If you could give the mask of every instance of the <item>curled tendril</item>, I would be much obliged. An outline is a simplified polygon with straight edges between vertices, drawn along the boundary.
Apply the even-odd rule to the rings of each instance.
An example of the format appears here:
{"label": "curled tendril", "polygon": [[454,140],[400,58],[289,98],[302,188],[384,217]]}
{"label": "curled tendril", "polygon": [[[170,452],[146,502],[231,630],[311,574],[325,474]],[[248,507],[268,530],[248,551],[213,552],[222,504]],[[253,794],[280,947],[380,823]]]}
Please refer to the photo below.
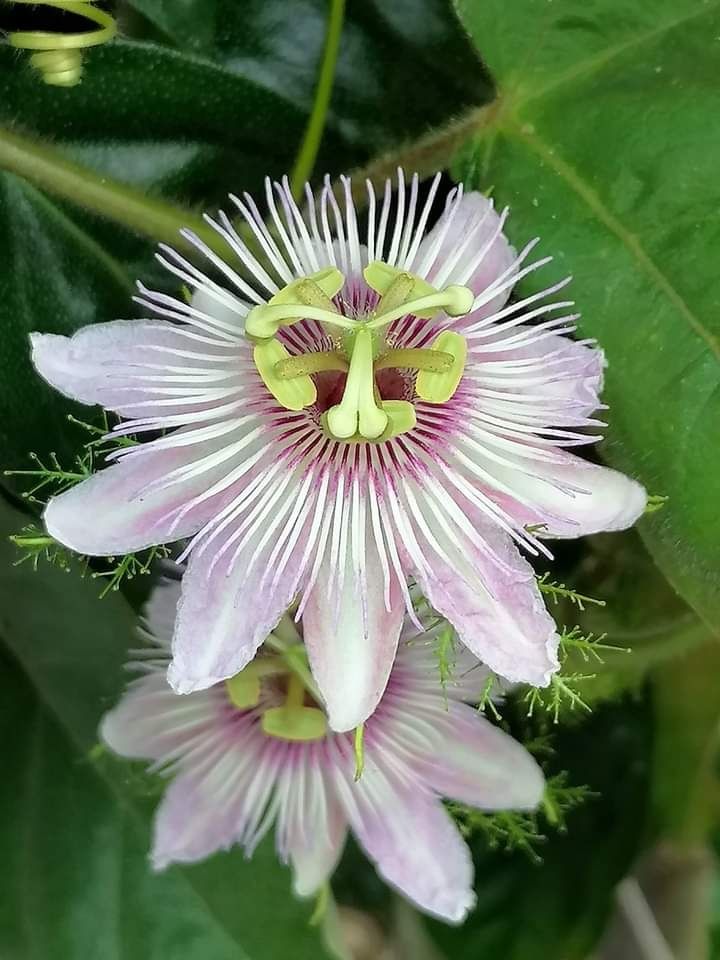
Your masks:
{"label": "curled tendril", "polygon": [[[57,86],[74,86],[80,81],[82,70],[82,49],[101,44],[113,38],[117,30],[117,25],[112,15],[94,6],[93,0],[40,0],[44,5],[79,15],[97,24],[97,29],[70,33],[36,30],[11,32],[8,37],[9,43],[16,48],[36,51],[30,57],[30,64],[41,72],[45,83]],[[37,5],[37,0],[13,0],[13,2]]]}

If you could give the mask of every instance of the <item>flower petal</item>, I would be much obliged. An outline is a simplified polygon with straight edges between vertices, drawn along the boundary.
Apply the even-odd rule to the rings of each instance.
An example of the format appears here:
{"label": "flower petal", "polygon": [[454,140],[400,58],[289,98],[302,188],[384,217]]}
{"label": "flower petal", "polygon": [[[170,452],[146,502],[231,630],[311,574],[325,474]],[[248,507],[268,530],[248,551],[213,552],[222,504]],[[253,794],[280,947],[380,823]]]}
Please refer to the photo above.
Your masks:
{"label": "flower petal", "polygon": [[[287,795],[289,809],[284,812],[287,829],[287,841],[289,857],[293,870],[293,885],[295,893],[301,897],[313,896],[331,876],[341,855],[347,832],[347,820],[333,791],[329,788],[313,753],[306,762],[302,780],[297,776],[297,770],[291,770],[288,775],[292,779]],[[280,815],[277,828],[280,833]]]}
{"label": "flower petal", "polygon": [[[297,593],[300,573],[300,551],[296,550],[289,559],[278,583],[273,585],[269,560],[274,544],[270,537],[265,545],[259,545],[265,531],[261,529],[248,540],[234,560],[232,547],[220,555],[225,540],[214,545],[215,551],[201,547],[193,551],[183,581],[173,644],[173,660],[168,672],[168,679],[176,692],[185,694],[204,689],[239,672],[251,661],[260,645],[277,624]],[[259,546],[256,562],[250,567],[251,559]]]}
{"label": "flower petal", "polygon": [[[194,369],[207,366],[207,361],[169,355],[168,350],[192,351],[192,345],[177,326],[162,320],[120,320],[83,327],[71,337],[48,334],[31,333],[33,364],[42,377],[64,394],[86,404],[96,404],[133,417],[156,415],[159,407],[152,402],[164,396],[159,388],[167,385],[156,378],[169,371],[157,368],[179,364],[191,375]],[[226,346],[203,343],[200,353],[213,355],[213,368],[220,373],[224,363],[229,367],[234,355]],[[179,404],[173,406],[173,413],[198,409],[197,403],[186,408]]]}
{"label": "flower petal", "polygon": [[[440,276],[443,285],[459,283],[470,287],[476,294],[480,294],[508,269],[515,259],[516,254],[500,230],[501,219],[494,209],[491,201],[477,191],[466,194],[444,214],[422,242],[415,259],[418,264],[422,264],[424,257],[436,245],[441,232],[446,231],[426,278],[432,283]],[[510,287],[472,313],[473,321],[492,314],[507,301],[510,291]],[[457,259],[455,255],[464,244],[464,251]],[[479,261],[477,256],[486,247],[486,251]],[[451,259],[455,261],[449,271],[443,268],[450,265]],[[445,231],[445,225],[449,217],[451,223]],[[471,234],[470,242],[465,243]]]}
{"label": "flower petal", "polygon": [[153,638],[158,644],[169,650],[173,634],[177,612],[177,607],[181,593],[181,584],[179,580],[163,579],[156,585],[143,609],[143,617]]}
{"label": "flower petal", "polygon": [[558,666],[557,654],[558,638],[555,624],[546,609],[531,567],[520,555],[508,536],[480,517],[468,505],[464,508],[476,531],[488,549],[484,552],[459,530],[453,537],[439,526],[428,510],[424,519],[443,555],[430,543],[425,550],[426,566],[414,571],[422,591],[433,607],[453,624],[462,642],[489,668],[507,680],[545,686]]}
{"label": "flower petal", "polygon": [[[541,337],[533,338],[531,342],[509,347],[506,351],[497,351],[483,355],[483,346],[498,343],[498,338],[489,338],[471,346],[470,355],[473,361],[482,363],[484,359],[488,360],[496,367],[507,361],[548,359],[544,374],[547,378],[546,382],[532,387],[532,393],[557,401],[557,419],[550,426],[561,426],[569,415],[574,422],[577,418],[590,416],[600,406],[599,395],[603,387],[604,371],[606,364],[604,353],[600,348],[576,341],[567,336],[546,332]],[[515,339],[532,332],[532,328],[524,325],[511,328],[505,336]],[[487,371],[492,372],[492,367],[487,366]]]}
{"label": "flower petal", "polygon": [[448,704],[447,734],[443,739],[443,746],[436,756],[431,757],[426,775],[429,781],[441,795],[486,810],[520,809],[532,810],[541,802],[544,789],[544,777],[536,761],[522,745],[481,716],[478,711],[464,704],[452,702]]}
{"label": "flower petal", "polygon": [[620,472],[593,464],[567,453],[562,463],[532,462],[517,460],[517,470],[495,464],[484,464],[503,484],[517,492],[524,502],[504,496],[492,496],[521,524],[545,524],[541,536],[564,537],[578,537],[604,531],[624,530],[631,526],[643,513],[647,500],[646,491],[640,484]]}
{"label": "flower petal", "polygon": [[439,801],[421,790],[391,786],[388,780],[381,783],[367,771],[355,786],[353,803],[349,813],[351,824],[359,842],[386,882],[416,904],[423,911],[450,923],[460,924],[475,903],[473,889],[473,866],[469,851],[453,822]]}
{"label": "flower petal", "polygon": [[212,722],[217,712],[217,706],[209,696],[203,695],[190,702],[176,696],[169,686],[163,671],[149,672],[131,683],[116,706],[104,715],[99,732],[101,740],[117,754],[132,759],[162,760],[193,737],[193,728],[202,729]]}
{"label": "flower petal", "polygon": [[159,871],[174,863],[190,863],[199,861],[218,851],[231,849],[239,834],[237,801],[220,804],[205,782],[186,773],[176,777],[167,789],[155,817],[152,856],[153,868]]}
{"label": "flower petal", "polygon": [[226,470],[225,465],[176,482],[163,484],[173,470],[180,469],[217,450],[218,441],[193,446],[155,450],[145,444],[119,462],[97,473],[49,501],[44,514],[44,521],[49,534],[78,553],[96,556],[121,554],[176,540],[194,533],[219,509],[220,496],[211,497],[187,512],[179,523],[175,523],[175,513],[208,488],[218,475]]}
{"label": "flower petal", "polygon": [[303,615],[304,638],[313,673],[324,699],[331,728],[337,731],[347,731],[362,723],[373,712],[385,689],[394,660],[405,609],[397,578],[391,570],[387,598],[385,594],[385,580],[376,549],[372,547],[368,550],[365,562],[365,584],[361,585],[352,565],[351,552],[349,546],[341,578],[334,577],[329,558],[325,558],[318,577],[307,600]]}

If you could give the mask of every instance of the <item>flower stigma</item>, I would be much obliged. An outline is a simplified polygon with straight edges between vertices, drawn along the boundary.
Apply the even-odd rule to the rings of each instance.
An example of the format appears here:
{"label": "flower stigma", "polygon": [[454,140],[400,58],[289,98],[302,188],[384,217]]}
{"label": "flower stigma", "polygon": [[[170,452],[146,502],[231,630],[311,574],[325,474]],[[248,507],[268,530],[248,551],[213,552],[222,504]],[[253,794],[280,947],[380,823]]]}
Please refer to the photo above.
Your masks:
{"label": "flower stigma", "polygon": [[[265,304],[255,306],[247,316],[245,333],[254,343],[253,358],[257,371],[268,390],[282,407],[296,412],[315,405],[319,397],[313,375],[329,373],[345,377],[340,401],[321,413],[320,424],[332,439],[347,442],[381,442],[412,430],[416,424],[414,404],[407,399],[383,399],[376,376],[379,371],[390,369],[415,371],[414,392],[421,401],[443,404],[453,397],[464,372],[467,350],[465,338],[453,331],[441,331],[430,347],[393,349],[385,336],[393,323],[407,316],[430,320],[441,311],[452,317],[465,316],[473,307],[474,294],[468,287],[451,284],[440,290],[410,273],[376,260],[365,268],[362,275],[370,288],[379,296],[376,306],[364,316],[348,318],[338,308],[338,297],[346,279],[337,268],[328,268],[287,284]],[[282,329],[304,320],[318,322],[334,345],[332,350],[291,354],[278,337]]]}

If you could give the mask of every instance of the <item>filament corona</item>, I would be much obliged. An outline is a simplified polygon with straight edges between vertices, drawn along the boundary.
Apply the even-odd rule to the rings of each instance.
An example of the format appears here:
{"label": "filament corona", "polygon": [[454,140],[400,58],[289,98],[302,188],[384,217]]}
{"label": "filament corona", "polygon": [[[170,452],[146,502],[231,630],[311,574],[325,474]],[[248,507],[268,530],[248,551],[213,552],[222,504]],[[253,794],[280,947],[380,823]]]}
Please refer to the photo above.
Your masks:
{"label": "filament corona", "polygon": [[[95,7],[93,0],[41,0],[44,5],[82,16],[97,25],[97,29],[69,33],[39,30],[17,31],[10,33],[8,39],[10,44],[17,48],[35,51],[30,58],[31,65],[41,72],[45,83],[57,86],[73,86],[80,82],[82,71],[82,52],[85,48],[102,44],[113,38],[118,30],[115,19],[108,13]],[[16,3],[37,5],[37,0],[12,0]]]}

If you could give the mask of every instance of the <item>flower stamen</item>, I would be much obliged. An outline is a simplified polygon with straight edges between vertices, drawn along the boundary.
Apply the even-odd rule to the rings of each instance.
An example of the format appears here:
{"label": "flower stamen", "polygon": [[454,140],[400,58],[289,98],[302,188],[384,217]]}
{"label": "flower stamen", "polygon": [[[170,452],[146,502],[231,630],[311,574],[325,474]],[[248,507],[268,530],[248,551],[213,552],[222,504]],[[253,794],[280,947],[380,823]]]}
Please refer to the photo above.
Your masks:
{"label": "flower stamen", "polygon": [[349,368],[348,361],[337,351],[317,351],[309,353],[291,356],[276,363],[274,369],[274,375],[280,380],[288,380],[303,376],[315,374],[322,372],[347,372]]}
{"label": "flower stamen", "polygon": [[262,717],[262,729],[267,735],[280,739],[294,741],[311,741],[324,738],[327,733],[327,720],[323,711],[316,707],[305,705],[306,690],[302,680],[295,673],[288,676],[285,704],[266,710]]}
{"label": "flower stamen", "polygon": [[266,340],[274,337],[282,326],[291,325],[303,319],[312,319],[327,323],[346,329],[353,329],[353,323],[340,315],[331,298],[337,294],[344,284],[344,275],[337,268],[329,268],[312,275],[292,282],[284,287],[265,304],[256,305],[248,314],[245,324],[245,333],[253,339]]}

